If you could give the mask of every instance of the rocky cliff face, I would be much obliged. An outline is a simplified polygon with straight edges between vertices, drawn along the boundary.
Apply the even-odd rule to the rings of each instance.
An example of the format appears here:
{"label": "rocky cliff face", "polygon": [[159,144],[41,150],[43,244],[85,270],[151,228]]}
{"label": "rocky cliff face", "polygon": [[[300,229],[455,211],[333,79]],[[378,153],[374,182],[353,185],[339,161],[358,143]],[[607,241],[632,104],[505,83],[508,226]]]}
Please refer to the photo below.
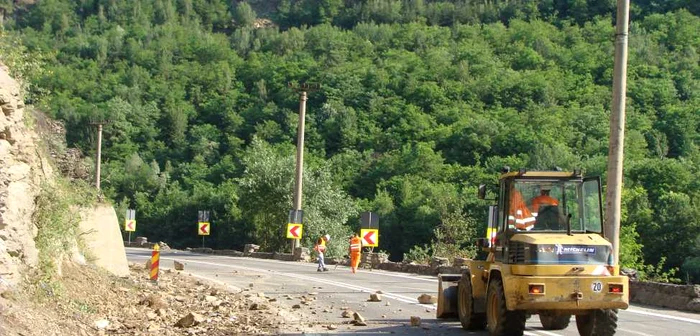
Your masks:
{"label": "rocky cliff face", "polygon": [[37,146],[38,136],[27,124],[24,105],[20,90],[20,85],[8,73],[8,69],[0,63],[0,225],[0,294],[8,287],[21,282],[23,270],[38,263],[38,254],[34,240],[38,228],[33,224],[32,217],[36,209],[35,202],[42,180],[49,178],[52,174],[49,164],[40,157]]}

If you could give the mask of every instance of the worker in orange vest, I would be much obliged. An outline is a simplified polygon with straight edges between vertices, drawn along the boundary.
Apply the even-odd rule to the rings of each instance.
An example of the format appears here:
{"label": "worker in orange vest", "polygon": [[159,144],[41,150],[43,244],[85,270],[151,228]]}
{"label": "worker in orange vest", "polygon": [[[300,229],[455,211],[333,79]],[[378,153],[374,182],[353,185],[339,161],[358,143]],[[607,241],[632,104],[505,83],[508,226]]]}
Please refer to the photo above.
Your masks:
{"label": "worker in orange vest", "polygon": [[559,204],[558,200],[550,196],[550,188],[544,185],[541,189],[541,194],[531,200],[532,208],[532,213],[535,217],[538,214],[540,206],[547,205],[556,206],[560,205]]}
{"label": "worker in orange vest", "polygon": [[525,203],[521,194],[515,187],[511,187],[509,198],[509,206],[508,223],[509,227],[513,226],[520,230],[531,230],[535,223],[535,218],[530,211]]}
{"label": "worker in orange vest", "polygon": [[350,240],[349,252],[351,260],[351,268],[353,273],[356,273],[358,267],[360,262],[361,256],[361,240],[355,232],[353,234]]}

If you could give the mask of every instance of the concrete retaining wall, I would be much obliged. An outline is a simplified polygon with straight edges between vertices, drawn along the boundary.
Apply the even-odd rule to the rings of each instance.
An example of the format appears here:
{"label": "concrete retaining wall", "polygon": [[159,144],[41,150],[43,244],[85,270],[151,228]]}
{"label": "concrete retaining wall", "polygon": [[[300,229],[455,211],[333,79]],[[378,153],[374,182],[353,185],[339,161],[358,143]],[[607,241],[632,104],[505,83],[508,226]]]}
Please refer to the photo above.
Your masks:
{"label": "concrete retaining wall", "polygon": [[630,301],[636,303],[687,311],[700,312],[700,285],[680,285],[661,283],[632,281],[630,283]]}
{"label": "concrete retaining wall", "polygon": [[94,264],[105,269],[116,276],[128,276],[129,272],[128,265],[124,248],[120,243],[121,237],[118,218],[114,209],[111,205],[105,204],[98,204],[91,208],[85,208],[80,211],[81,220],[79,224],[80,234],[83,238],[87,248],[91,255],[95,258]]}

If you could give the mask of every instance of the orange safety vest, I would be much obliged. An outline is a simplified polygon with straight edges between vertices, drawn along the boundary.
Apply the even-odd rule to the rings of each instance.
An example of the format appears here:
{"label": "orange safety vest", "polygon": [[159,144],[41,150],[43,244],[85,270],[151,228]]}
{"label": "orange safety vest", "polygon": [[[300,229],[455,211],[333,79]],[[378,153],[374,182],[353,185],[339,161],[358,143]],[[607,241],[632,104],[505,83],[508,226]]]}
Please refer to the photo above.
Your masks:
{"label": "orange safety vest", "polygon": [[361,241],[359,237],[352,237],[350,241],[350,251],[353,252],[360,252],[361,250]]}
{"label": "orange safety vest", "polygon": [[541,195],[532,199],[532,205],[533,211],[532,211],[535,216],[539,211],[538,212],[539,208],[541,205],[547,205],[558,206],[559,204],[558,200],[550,196],[546,195]]}
{"label": "orange safety vest", "polygon": [[326,243],[325,239],[321,239],[321,243],[316,245],[314,249],[318,252],[320,253],[324,253],[326,250]]}
{"label": "orange safety vest", "polygon": [[530,211],[523,200],[521,194],[517,190],[513,190],[511,194],[509,208],[508,225],[515,225],[516,228],[521,229],[526,229],[534,225],[535,218]]}

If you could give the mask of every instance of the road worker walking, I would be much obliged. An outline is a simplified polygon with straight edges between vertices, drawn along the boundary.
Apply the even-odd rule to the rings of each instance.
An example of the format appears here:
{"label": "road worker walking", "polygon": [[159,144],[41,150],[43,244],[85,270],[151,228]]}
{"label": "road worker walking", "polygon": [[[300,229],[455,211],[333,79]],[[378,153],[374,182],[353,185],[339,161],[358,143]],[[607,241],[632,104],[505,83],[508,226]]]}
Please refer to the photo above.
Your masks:
{"label": "road worker walking", "polygon": [[351,268],[353,273],[356,273],[358,267],[360,262],[361,256],[361,240],[355,232],[353,234],[350,240],[349,252],[351,261]]}
{"label": "road worker walking", "polygon": [[328,271],[328,270],[325,265],[324,256],[324,254],[326,250],[326,244],[330,239],[330,235],[326,234],[317,239],[316,245],[315,243],[314,249],[317,253],[318,257],[318,267],[317,271],[320,272],[324,271]]}

